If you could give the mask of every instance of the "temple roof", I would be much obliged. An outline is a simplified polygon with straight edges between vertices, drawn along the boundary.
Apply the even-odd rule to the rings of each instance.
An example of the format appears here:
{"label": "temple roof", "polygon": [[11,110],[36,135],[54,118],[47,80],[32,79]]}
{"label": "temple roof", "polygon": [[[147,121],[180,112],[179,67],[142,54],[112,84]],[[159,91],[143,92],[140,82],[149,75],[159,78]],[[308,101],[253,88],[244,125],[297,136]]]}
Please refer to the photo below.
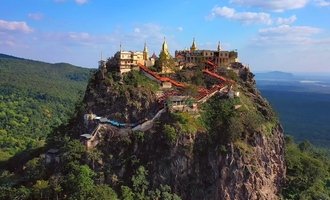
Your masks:
{"label": "temple roof", "polygon": [[166,53],[164,54],[169,55],[168,46],[165,38],[164,37],[164,41],[162,45],[162,49],[161,52]]}
{"label": "temple roof", "polygon": [[195,42],[195,38],[193,38],[193,42],[191,48],[190,47],[191,51],[193,51],[197,50],[197,46]]}

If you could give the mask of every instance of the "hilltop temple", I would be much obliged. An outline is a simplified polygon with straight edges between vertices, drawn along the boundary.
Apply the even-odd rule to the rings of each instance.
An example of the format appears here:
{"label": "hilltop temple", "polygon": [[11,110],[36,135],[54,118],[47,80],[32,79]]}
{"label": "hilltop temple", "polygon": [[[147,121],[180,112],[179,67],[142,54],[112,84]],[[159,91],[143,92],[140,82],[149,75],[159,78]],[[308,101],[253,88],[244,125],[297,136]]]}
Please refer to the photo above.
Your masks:
{"label": "hilltop temple", "polygon": [[175,61],[170,54],[167,43],[165,37],[163,42],[161,51],[160,52],[158,62],[156,67],[158,67],[159,72],[163,74],[174,73],[175,71],[179,69],[178,63],[175,62]]}
{"label": "hilltop temple", "polygon": [[[174,59],[170,54],[168,49],[168,45],[164,37],[164,41],[158,58],[154,53],[150,58],[147,46],[145,42],[143,51],[122,51],[121,45],[119,51],[110,59],[112,64],[111,65],[112,70],[114,70],[121,73],[121,74],[126,73],[132,70],[139,70],[139,65],[143,65],[147,67],[157,67],[159,72],[163,74],[169,73],[173,73],[178,70],[180,70],[184,67],[198,66],[203,65],[206,61],[210,61],[219,67],[230,67],[232,63],[238,62],[238,55],[237,51],[230,51],[222,50],[220,43],[220,41],[218,45],[217,50],[199,50],[194,39],[191,46],[189,50],[176,50]],[[106,68],[105,61],[101,60],[99,63],[99,68],[102,69]]]}
{"label": "hilltop temple", "polygon": [[123,51],[120,47],[120,51],[119,51],[115,54],[113,60],[114,58],[115,65],[119,68],[116,70],[121,73],[125,73],[130,71],[134,69],[138,69],[138,65],[140,64],[149,67],[154,65],[156,60],[155,55],[149,58],[148,49],[146,44],[145,42],[143,52],[135,51]]}
{"label": "hilltop temple", "polygon": [[175,51],[175,57],[179,63],[183,63],[185,65],[198,65],[206,61],[210,61],[212,62],[219,67],[228,67],[233,63],[238,62],[238,55],[237,51],[228,51],[222,50],[220,42],[218,43],[217,50],[200,50],[198,49],[196,43],[194,38],[191,46],[189,50],[179,50]]}

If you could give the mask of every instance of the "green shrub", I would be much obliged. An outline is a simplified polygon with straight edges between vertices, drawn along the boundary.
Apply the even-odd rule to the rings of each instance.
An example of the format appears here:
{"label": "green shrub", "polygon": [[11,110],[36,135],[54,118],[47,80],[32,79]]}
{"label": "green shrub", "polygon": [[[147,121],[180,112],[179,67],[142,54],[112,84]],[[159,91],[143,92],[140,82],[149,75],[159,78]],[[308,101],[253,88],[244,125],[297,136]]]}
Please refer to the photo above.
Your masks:
{"label": "green shrub", "polygon": [[177,139],[178,135],[174,127],[170,125],[166,124],[164,126],[164,134],[166,138],[166,140],[170,142],[171,143],[175,142]]}
{"label": "green shrub", "polygon": [[222,144],[225,144],[229,142],[235,141],[240,135],[243,128],[241,127],[238,112],[234,109],[234,105],[239,104],[239,99],[224,99],[216,96],[208,100],[210,101],[203,105],[202,120],[206,129],[207,129],[210,135],[214,142],[218,142]]}
{"label": "green shrub", "polygon": [[159,90],[159,86],[156,82],[151,80],[142,74],[138,71],[133,70],[129,72],[125,74],[124,73],[123,81],[125,85],[137,87],[143,87],[150,90],[155,92],[155,91]]}
{"label": "green shrub", "polygon": [[134,136],[138,141],[142,141],[143,143],[145,135],[143,131],[136,131],[135,133],[134,131]]}
{"label": "green shrub", "polygon": [[234,73],[234,71],[230,69],[231,70],[227,70],[227,74],[230,79],[236,82],[238,81],[238,75],[237,75],[235,71]]}

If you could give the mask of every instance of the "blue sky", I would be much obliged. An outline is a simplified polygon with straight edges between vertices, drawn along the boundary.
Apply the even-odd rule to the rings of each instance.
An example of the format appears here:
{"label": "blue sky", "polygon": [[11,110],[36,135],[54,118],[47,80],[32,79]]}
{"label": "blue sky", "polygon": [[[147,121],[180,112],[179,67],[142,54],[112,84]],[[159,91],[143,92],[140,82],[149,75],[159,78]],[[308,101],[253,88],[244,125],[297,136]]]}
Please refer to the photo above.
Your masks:
{"label": "blue sky", "polygon": [[119,48],[120,42],[125,50],[142,50],[144,42],[147,42],[150,53],[154,52],[158,54],[165,36],[171,52],[189,47],[194,36],[199,49],[215,49],[219,40],[225,50],[238,50],[241,62],[250,66],[253,71],[266,71],[277,70],[293,72],[330,72],[330,0],[210,0],[206,1],[196,0],[179,0],[149,1],[145,0],[133,1],[111,0],[0,0],[0,52],[26,58],[52,62],[66,62],[86,67],[96,67],[102,51],[104,57],[112,56]]}

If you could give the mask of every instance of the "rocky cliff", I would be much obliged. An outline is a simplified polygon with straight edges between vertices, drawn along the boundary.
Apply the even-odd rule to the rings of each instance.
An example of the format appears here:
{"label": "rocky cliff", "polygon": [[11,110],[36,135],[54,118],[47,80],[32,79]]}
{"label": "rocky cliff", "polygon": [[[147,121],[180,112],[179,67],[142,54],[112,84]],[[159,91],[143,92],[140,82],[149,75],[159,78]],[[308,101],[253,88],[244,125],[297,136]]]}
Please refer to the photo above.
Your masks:
{"label": "rocky cliff", "polygon": [[[237,81],[233,89],[240,92],[240,97],[230,98],[226,95],[220,94],[213,97],[203,105],[200,105],[200,110],[197,114],[165,112],[154,124],[152,128],[145,132],[133,131],[127,127],[115,127],[108,124],[99,130],[99,144],[95,147],[103,153],[103,157],[99,161],[95,170],[104,174],[103,182],[119,189],[121,185],[132,185],[130,177],[139,166],[144,166],[148,171],[148,179],[150,183],[150,188],[155,188],[161,185],[169,185],[175,193],[183,199],[280,199],[281,185],[285,177],[284,148],[283,130],[267,101],[261,97],[256,88],[252,73],[246,68],[239,66],[236,75],[231,72],[223,72]],[[91,130],[90,124],[86,126],[83,120],[83,114],[90,113],[125,123],[137,123],[152,118],[159,109],[157,101],[157,85],[137,72],[131,73],[122,77],[109,73],[102,77],[98,72],[89,83],[84,100],[84,105],[76,124],[72,131],[77,136]]]}

